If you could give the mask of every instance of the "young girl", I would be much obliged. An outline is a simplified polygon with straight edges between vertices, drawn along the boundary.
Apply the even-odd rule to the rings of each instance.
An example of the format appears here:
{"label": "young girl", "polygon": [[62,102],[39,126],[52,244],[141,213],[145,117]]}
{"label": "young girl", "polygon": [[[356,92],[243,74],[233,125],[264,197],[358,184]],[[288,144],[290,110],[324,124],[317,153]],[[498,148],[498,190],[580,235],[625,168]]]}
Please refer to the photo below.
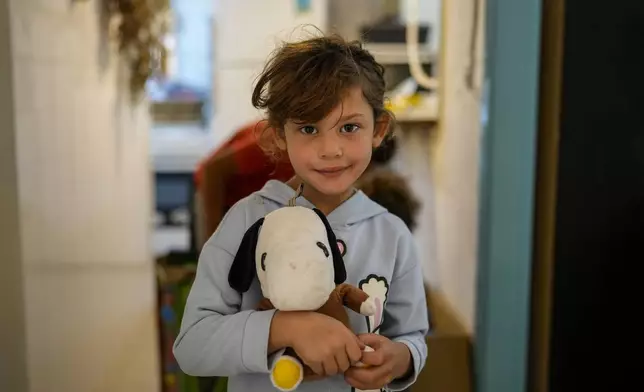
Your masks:
{"label": "young girl", "polygon": [[[258,81],[252,97],[254,106],[267,112],[267,126],[262,138],[272,155],[287,154],[297,176],[286,183],[271,180],[263,188],[233,206],[202,250],[195,281],[187,302],[180,332],[173,353],[184,372],[197,376],[228,376],[228,392],[251,392],[274,391],[269,376],[269,355],[290,346],[317,375],[298,386],[298,391],[403,390],[412,385],[425,362],[428,321],[422,273],[411,233],[402,221],[355,189],[354,184],[370,163],[372,151],[387,137],[392,116],[384,107],[385,85],[382,66],[358,43],[348,43],[337,37],[322,37],[283,45],[269,61]],[[367,318],[348,310],[353,332],[335,319],[313,312],[255,311],[262,296],[258,281],[243,295],[229,287],[228,275],[234,256],[247,229],[260,218],[291,203],[311,208],[316,207],[326,214],[336,236],[345,248],[346,282],[358,286],[385,307],[383,311]],[[366,345],[373,348],[373,352],[362,351]],[[362,361],[367,367],[352,366]]]}

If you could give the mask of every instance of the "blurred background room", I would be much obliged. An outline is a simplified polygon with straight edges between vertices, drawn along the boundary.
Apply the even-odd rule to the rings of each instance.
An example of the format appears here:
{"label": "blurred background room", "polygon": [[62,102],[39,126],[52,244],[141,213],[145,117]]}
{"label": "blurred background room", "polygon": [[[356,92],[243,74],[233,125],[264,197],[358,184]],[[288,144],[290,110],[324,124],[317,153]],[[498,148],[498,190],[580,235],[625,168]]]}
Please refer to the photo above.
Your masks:
{"label": "blurred background room", "polygon": [[599,1],[515,0],[0,0],[0,321],[0,392],[225,392],[225,378],[200,379],[185,375],[171,353],[201,248],[232,203],[260,188],[268,178],[288,179],[290,170],[269,170],[251,132],[264,115],[251,106],[252,86],[267,57],[280,42],[331,32],[362,43],[386,69],[388,107],[396,116],[395,139],[376,153],[373,169],[358,184],[367,194],[404,219],[412,229],[423,266],[431,328],[427,365],[411,390],[419,392],[487,392],[625,390],[632,361],[617,351],[628,344],[607,332],[613,322],[624,335],[635,334],[630,326],[605,315],[633,314],[625,300],[639,297],[624,281],[633,262],[644,260],[639,244],[644,237],[644,142],[641,116],[643,63],[637,52],[644,35],[644,2],[638,0]]}

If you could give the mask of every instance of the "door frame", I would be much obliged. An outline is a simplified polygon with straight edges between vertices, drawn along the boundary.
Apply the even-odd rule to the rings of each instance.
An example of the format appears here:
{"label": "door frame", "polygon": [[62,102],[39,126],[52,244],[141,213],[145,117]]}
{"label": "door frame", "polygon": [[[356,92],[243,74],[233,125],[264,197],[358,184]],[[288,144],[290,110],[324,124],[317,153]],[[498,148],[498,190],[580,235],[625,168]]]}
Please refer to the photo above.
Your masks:
{"label": "door frame", "polygon": [[541,0],[486,0],[486,20],[485,76],[482,110],[483,123],[479,223],[479,259],[477,283],[477,308],[474,345],[475,386],[477,392],[521,392],[527,389],[533,244],[533,221],[538,120],[541,25]]}

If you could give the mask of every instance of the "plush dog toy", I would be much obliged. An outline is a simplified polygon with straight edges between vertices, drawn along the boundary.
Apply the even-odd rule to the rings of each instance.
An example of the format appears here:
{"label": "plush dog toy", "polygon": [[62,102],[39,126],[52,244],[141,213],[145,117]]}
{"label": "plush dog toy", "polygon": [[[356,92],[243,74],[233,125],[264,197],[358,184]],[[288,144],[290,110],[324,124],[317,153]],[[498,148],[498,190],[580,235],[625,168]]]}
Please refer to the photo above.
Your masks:
{"label": "plush dog toy", "polygon": [[[297,206],[289,206],[273,211],[253,224],[245,233],[229,273],[229,285],[242,294],[249,289],[253,280],[257,275],[264,298],[257,307],[261,310],[276,309],[283,311],[317,311],[337,319],[351,329],[345,306],[365,316],[372,316],[376,309],[374,301],[366,293],[354,286],[345,283],[346,273],[341,251],[335,236],[324,214],[320,210]],[[277,354],[271,369],[271,381],[276,388],[282,391],[294,391],[306,375],[312,371],[302,363],[290,348]]]}

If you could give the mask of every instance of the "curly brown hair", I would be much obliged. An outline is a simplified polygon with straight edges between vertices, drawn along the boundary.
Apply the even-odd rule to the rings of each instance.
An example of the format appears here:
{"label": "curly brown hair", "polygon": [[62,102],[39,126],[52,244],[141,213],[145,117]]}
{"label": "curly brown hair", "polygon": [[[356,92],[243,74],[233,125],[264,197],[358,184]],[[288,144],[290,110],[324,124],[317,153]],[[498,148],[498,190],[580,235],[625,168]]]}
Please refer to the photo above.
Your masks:
{"label": "curly brown hair", "polygon": [[[340,101],[348,89],[357,86],[362,88],[363,95],[373,110],[374,120],[379,121],[393,121],[394,115],[385,108],[385,88],[384,69],[362,45],[359,41],[347,41],[336,35],[313,38],[297,42],[285,43],[274,52],[267,62],[256,83],[252,96],[252,103],[255,108],[266,111],[267,117],[265,125],[258,128],[259,145],[271,156],[279,158],[281,152],[276,144],[276,137],[281,136],[285,123],[289,118],[304,122],[316,123],[325,117]],[[391,136],[391,125],[387,133],[387,138]]]}
{"label": "curly brown hair", "polygon": [[416,228],[416,220],[421,204],[405,178],[390,170],[379,169],[371,171],[360,178],[357,184],[358,189],[362,190],[367,196],[403,221],[412,232]]}

